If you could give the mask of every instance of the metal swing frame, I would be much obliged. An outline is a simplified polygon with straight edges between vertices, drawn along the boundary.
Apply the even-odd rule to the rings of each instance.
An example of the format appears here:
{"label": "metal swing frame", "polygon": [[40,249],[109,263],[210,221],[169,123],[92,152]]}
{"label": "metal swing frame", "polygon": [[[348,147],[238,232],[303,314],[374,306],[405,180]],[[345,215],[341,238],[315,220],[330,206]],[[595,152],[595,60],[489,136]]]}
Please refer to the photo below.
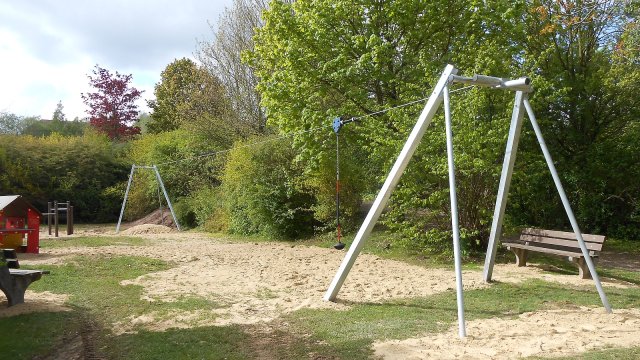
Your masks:
{"label": "metal swing frame", "polygon": [[528,93],[532,91],[529,78],[525,77],[513,80],[483,75],[468,77],[456,76],[458,70],[452,65],[447,65],[432,92],[414,127],[386,179],[373,204],[324,296],[325,301],[334,301],[365,242],[386,205],[391,194],[401,177],[423,136],[440,106],[444,102],[451,210],[457,301],[459,336],[462,338],[466,336],[459,232],[452,131],[449,92],[449,86],[458,83],[511,91],[515,91],[515,100],[500,182],[483,275],[485,281],[490,282],[503,220],[507,197],[517,150],[525,108],[569,219],[603,304],[608,313],[611,309],[573,213],[528,99]]}
{"label": "metal swing frame", "polygon": [[121,223],[124,213],[126,205],[134,174],[136,169],[151,169],[154,173],[163,193],[166,200],[174,221],[178,230],[181,231],[181,229],[173,208],[172,204],[170,200],[159,172],[156,165],[148,166],[141,166],[133,164],[130,172],[126,190],[120,214],[115,233],[119,233]]}

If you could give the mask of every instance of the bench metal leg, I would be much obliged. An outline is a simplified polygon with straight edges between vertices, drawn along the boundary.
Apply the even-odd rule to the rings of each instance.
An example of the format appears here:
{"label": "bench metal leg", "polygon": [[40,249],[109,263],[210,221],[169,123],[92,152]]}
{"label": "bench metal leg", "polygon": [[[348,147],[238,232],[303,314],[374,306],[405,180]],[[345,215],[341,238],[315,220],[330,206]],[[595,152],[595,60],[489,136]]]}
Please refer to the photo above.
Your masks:
{"label": "bench metal leg", "polygon": [[514,248],[510,249],[512,250],[516,257],[516,265],[519,267],[525,267],[527,262],[528,252],[527,250],[521,249]]}

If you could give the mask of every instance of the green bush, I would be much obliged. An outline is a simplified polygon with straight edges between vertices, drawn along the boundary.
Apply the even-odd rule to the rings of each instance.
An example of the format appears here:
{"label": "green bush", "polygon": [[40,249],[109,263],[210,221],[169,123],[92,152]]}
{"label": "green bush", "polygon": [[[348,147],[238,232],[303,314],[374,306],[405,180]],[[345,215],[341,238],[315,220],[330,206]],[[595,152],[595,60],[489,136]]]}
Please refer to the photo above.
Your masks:
{"label": "green bush", "polygon": [[74,206],[75,221],[102,222],[115,221],[119,214],[119,194],[106,189],[126,180],[128,168],[123,162],[118,148],[111,144],[106,137],[88,131],[82,136],[64,136],[56,134],[46,137],[0,135],[0,195],[18,194],[23,196],[36,207],[46,211],[48,201],[58,200],[63,201],[70,200]]}
{"label": "green bush", "polygon": [[[175,205],[175,209],[181,225],[188,227],[193,227],[201,225],[198,219],[203,217],[197,214],[202,209],[193,209],[192,205],[202,208],[202,201],[194,203],[194,198],[200,198],[196,194],[202,189],[217,187],[220,182],[220,174],[224,162],[213,154],[221,149],[196,134],[182,129],[155,134],[148,134],[132,142],[130,146],[130,157],[132,162],[138,165],[156,165],[161,176],[170,199]],[[127,206],[127,218],[132,219],[141,217],[158,206],[158,183],[152,170],[139,169],[136,173],[130,195],[131,202]],[[209,156],[200,156],[204,154]]]}
{"label": "green bush", "polygon": [[[318,165],[307,171],[305,177],[307,186],[312,190],[315,201],[311,208],[314,214],[314,218],[321,224],[320,230],[325,230],[336,227],[336,160],[335,153],[327,152],[318,157]],[[358,224],[358,217],[362,199],[362,193],[364,189],[363,177],[358,175],[362,169],[358,164],[352,148],[346,147],[343,139],[340,158],[340,220],[343,231],[352,231]]]}
{"label": "green bush", "polygon": [[224,172],[222,189],[224,196],[230,232],[245,235],[258,234],[272,238],[295,238],[312,232],[316,223],[311,209],[314,204],[314,199],[310,191],[304,184],[301,168],[295,162],[296,152],[289,141],[278,140],[265,142],[248,147],[244,142],[237,143],[229,154]]}

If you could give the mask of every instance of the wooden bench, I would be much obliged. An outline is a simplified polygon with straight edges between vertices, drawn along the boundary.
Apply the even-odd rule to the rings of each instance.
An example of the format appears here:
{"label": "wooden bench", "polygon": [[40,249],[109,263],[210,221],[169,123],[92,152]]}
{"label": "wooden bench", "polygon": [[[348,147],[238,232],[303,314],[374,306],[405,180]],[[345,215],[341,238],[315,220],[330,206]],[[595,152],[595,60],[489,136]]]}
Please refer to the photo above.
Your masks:
{"label": "wooden bench", "polygon": [[[502,243],[509,250],[513,251],[516,257],[516,264],[519,266],[526,266],[527,258],[529,251],[551,254],[567,257],[569,261],[578,265],[580,278],[585,279],[592,278],[587,266],[582,252],[576,237],[575,233],[549,230],[527,228],[523,230],[518,239],[509,240]],[[592,259],[597,258],[600,251],[606,238],[600,235],[582,234],[583,239]]]}
{"label": "wooden bench", "polygon": [[0,253],[0,290],[6,295],[8,302],[8,306],[12,306],[17,304],[24,303],[24,295],[28,287],[31,283],[40,279],[43,274],[48,274],[48,271],[38,270],[29,270],[19,269],[19,263],[16,255],[16,251],[12,249],[3,249]]}

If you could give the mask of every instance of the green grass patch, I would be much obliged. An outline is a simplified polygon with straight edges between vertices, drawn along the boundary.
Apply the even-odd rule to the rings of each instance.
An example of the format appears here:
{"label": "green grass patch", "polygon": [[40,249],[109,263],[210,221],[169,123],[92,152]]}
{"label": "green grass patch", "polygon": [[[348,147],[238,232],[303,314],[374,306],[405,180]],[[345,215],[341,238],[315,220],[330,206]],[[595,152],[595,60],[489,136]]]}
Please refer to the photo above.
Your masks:
{"label": "green grass patch", "polygon": [[76,330],[77,324],[77,314],[73,312],[57,312],[53,313],[45,312],[43,313],[36,313],[24,314],[2,319],[0,321],[0,346],[1,352],[0,357],[4,359],[32,359],[37,355],[48,353],[53,348],[60,343],[67,332]]}
{"label": "green grass patch", "polygon": [[149,245],[151,242],[147,239],[136,237],[127,237],[123,236],[115,237],[110,237],[90,236],[86,237],[81,237],[58,238],[54,239],[43,239],[40,243],[41,248],[54,248],[77,247],[97,247],[118,245],[139,246]]}
{"label": "green grass patch", "polygon": [[155,332],[143,330],[135,334],[126,334],[109,338],[106,342],[105,354],[112,359],[136,359],[140,360],[151,359],[242,359],[251,358],[251,351],[247,345],[248,337],[238,326],[219,327],[209,326],[190,329],[171,329],[161,332]]}
{"label": "green grass patch", "polygon": [[604,246],[604,250],[625,253],[640,254],[640,241],[621,240],[619,239],[610,238],[606,240]]}
{"label": "green grass patch", "polygon": [[135,285],[120,286],[121,281],[135,278],[150,273],[170,269],[172,265],[162,260],[140,257],[129,256],[121,257],[97,257],[79,256],[71,259],[67,264],[60,266],[37,266],[40,268],[52,271],[43,280],[33,283],[29,289],[36,291],[49,291],[55,293],[70,295],[68,303],[73,306],[83,309],[107,323],[113,323],[124,320],[129,317],[153,312],[158,315],[168,314],[173,310],[181,310],[190,311],[204,308],[208,309],[218,307],[216,303],[199,297],[189,296],[170,302],[141,300],[142,287]]}

